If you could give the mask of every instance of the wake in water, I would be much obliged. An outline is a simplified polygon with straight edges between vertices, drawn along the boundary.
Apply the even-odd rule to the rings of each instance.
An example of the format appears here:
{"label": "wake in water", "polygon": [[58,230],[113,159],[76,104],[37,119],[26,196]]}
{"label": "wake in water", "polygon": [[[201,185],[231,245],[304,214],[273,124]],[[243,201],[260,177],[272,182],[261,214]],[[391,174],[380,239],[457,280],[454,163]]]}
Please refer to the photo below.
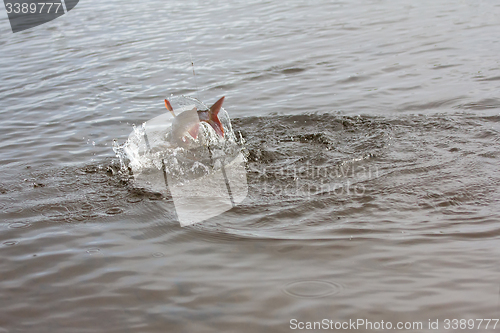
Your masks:
{"label": "wake in water", "polygon": [[[244,149],[248,154],[244,165],[248,171],[239,175],[248,179],[248,196],[233,209],[228,193],[222,203],[231,210],[191,229],[199,239],[225,239],[232,237],[267,239],[336,239],[348,237],[379,238],[459,237],[484,238],[500,234],[496,204],[500,200],[499,189],[500,181],[498,141],[500,130],[500,116],[483,117],[471,114],[439,115],[400,115],[393,117],[346,116],[333,114],[280,115],[231,119],[234,127],[240,129],[245,140]],[[168,229],[180,220],[176,214],[179,202],[174,195],[145,189],[136,182],[147,176],[165,192],[165,184],[162,169],[144,167],[141,176],[133,174],[131,182],[127,181],[129,170],[120,169],[120,163],[115,159],[75,168],[53,169],[26,169],[19,178],[4,180],[0,185],[0,207],[4,212],[3,218],[15,223],[59,222],[81,223],[106,219],[137,217],[140,222],[162,220]],[[215,170],[207,163],[208,170],[219,177],[208,190],[228,192],[221,169]],[[227,178],[235,177],[231,167],[226,164]],[[196,205],[204,200],[192,199]]]}

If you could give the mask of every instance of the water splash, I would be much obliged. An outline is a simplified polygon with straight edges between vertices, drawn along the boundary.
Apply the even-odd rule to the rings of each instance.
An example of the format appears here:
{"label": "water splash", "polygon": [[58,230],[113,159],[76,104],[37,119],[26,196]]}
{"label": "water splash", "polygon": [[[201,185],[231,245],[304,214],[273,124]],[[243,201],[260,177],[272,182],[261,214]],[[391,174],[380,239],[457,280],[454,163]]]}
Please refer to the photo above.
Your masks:
{"label": "water splash", "polygon": [[[168,111],[138,126],[133,125],[133,130],[125,143],[120,144],[115,140],[113,144],[113,149],[120,162],[122,171],[131,171],[134,176],[136,185],[156,191],[163,192],[165,183],[156,175],[163,170],[177,182],[185,182],[205,176],[219,169],[225,165],[229,165],[244,152],[244,140],[240,134],[238,139],[234,132],[228,113],[222,107],[218,115],[224,129],[225,137],[221,138],[210,125],[204,122],[200,122],[200,133],[194,143],[194,147],[189,149],[184,148],[173,145],[170,138],[173,117]],[[195,107],[199,110],[208,109],[207,105],[195,98],[184,96],[168,98],[177,113],[186,111]]]}

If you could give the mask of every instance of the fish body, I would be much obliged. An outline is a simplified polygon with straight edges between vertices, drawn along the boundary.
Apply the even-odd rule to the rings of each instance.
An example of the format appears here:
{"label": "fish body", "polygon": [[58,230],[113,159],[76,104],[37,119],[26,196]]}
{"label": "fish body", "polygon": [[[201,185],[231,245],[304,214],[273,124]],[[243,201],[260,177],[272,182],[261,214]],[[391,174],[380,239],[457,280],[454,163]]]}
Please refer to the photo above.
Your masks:
{"label": "fish body", "polygon": [[191,109],[183,112],[179,114],[173,119],[171,127],[170,141],[174,146],[185,147],[190,144],[193,139],[196,140],[198,136],[199,130],[200,122],[196,108]]}

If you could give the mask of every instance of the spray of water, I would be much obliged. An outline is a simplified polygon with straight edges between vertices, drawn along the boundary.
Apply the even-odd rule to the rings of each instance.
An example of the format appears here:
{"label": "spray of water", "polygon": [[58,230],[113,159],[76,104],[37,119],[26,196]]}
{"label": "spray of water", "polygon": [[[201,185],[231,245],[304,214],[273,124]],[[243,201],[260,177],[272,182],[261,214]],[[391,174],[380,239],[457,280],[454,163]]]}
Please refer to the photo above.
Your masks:
{"label": "spray of water", "polygon": [[[164,170],[176,181],[183,182],[202,177],[231,164],[232,161],[244,151],[244,141],[240,134],[238,138],[233,131],[229,116],[225,110],[221,109],[219,113],[219,118],[224,128],[224,138],[220,138],[210,125],[200,122],[200,132],[193,148],[187,149],[173,145],[170,139],[173,116],[167,112],[152,119],[139,126],[133,126],[133,130],[125,143],[121,144],[114,142],[113,149],[120,162],[121,170],[131,170],[136,180],[142,179],[140,186],[154,187],[154,183],[160,181],[152,178],[151,174],[157,174],[159,170]],[[168,98],[178,113],[195,107],[200,110],[209,108],[196,98],[183,96]]]}

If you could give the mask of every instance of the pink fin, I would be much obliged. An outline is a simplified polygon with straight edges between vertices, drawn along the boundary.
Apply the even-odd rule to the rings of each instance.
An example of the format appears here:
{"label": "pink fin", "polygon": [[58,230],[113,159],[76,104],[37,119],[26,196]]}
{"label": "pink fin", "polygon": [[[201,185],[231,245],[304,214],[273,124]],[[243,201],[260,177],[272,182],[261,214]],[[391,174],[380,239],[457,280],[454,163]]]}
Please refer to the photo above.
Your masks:
{"label": "pink fin", "polygon": [[225,96],[222,97],[210,107],[210,113],[213,119],[213,117],[214,117],[218,119],[217,116],[221,108],[225,98]]}
{"label": "pink fin", "polygon": [[225,98],[225,96],[223,96],[209,108],[209,122],[217,133],[222,137],[224,137],[224,129],[218,117],[218,114],[221,108]]}
{"label": "pink fin", "polygon": [[197,138],[199,131],[199,123],[196,124],[188,130],[188,132],[194,139],[198,139]]}

